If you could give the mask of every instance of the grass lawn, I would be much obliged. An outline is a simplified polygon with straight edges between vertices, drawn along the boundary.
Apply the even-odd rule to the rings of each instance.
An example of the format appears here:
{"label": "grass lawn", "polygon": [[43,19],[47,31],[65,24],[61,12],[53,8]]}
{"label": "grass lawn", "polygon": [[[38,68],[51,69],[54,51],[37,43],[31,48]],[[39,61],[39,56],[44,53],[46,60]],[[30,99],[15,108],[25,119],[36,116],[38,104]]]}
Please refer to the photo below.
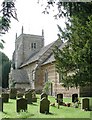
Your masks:
{"label": "grass lawn", "polygon": [[[37,95],[37,103],[35,103],[28,105],[28,110],[27,112],[23,112],[17,113],[16,110],[16,100],[9,99],[9,103],[4,103],[4,110],[3,114],[1,111],[0,114],[0,118],[90,118],[90,111],[84,111],[80,109],[82,108],[75,108],[72,106],[73,107],[60,106],[59,110],[57,105],[55,106],[50,106],[50,114],[43,114],[39,112],[40,101],[40,97],[41,96]],[[50,96],[49,97],[48,99],[51,101],[49,102],[55,102],[55,98]],[[64,102],[71,102],[71,99],[69,98],[64,98]]]}

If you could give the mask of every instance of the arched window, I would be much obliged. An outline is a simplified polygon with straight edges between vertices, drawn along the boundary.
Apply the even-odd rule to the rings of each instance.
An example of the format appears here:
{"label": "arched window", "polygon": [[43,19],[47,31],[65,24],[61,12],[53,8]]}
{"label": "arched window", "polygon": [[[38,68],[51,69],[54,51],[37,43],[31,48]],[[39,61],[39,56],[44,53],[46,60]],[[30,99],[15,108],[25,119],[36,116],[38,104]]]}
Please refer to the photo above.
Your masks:
{"label": "arched window", "polygon": [[32,81],[36,80],[35,79],[35,70],[33,70],[32,73]]}
{"label": "arched window", "polygon": [[48,80],[48,72],[46,68],[45,73],[45,82],[49,81]]}

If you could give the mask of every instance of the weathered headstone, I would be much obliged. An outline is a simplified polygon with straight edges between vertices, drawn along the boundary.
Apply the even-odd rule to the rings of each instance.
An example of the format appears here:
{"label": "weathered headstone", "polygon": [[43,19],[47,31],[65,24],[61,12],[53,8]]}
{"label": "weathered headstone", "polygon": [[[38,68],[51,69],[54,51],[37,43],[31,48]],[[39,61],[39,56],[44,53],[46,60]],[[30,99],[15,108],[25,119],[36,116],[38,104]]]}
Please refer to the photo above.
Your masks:
{"label": "weathered headstone", "polygon": [[17,98],[23,98],[23,95],[25,94],[18,92],[17,94]]}
{"label": "weathered headstone", "polygon": [[3,112],[3,104],[2,97],[0,97],[0,111]]}
{"label": "weathered headstone", "polygon": [[4,103],[8,103],[9,101],[9,94],[7,93],[2,93],[1,95],[3,102]]}
{"label": "weathered headstone", "polygon": [[40,113],[45,113],[45,114],[49,113],[49,109],[50,101],[46,98],[45,97],[41,99],[40,102]]}
{"label": "weathered headstone", "polygon": [[22,111],[26,111],[27,109],[27,100],[24,98],[19,98],[21,99],[17,99],[16,102],[17,102],[16,105],[16,111],[19,112],[22,110]]}
{"label": "weathered headstone", "polygon": [[28,105],[29,104],[32,104],[32,92],[30,91],[25,93],[25,97],[27,100]]}
{"label": "weathered headstone", "polygon": [[17,89],[15,88],[11,88],[10,90],[10,94],[9,95],[10,99],[16,99],[17,91]]}
{"label": "weathered headstone", "polygon": [[37,102],[36,93],[34,88],[32,91],[31,89],[32,93],[32,102]]}
{"label": "weathered headstone", "polygon": [[78,94],[72,94],[72,102],[75,102],[73,103],[78,102]]}
{"label": "weathered headstone", "polygon": [[82,99],[82,109],[87,110],[89,110],[89,98],[86,98]]}
{"label": "weathered headstone", "polygon": [[48,99],[48,95],[46,93],[42,93],[41,95],[41,99],[45,97],[47,99]]}
{"label": "weathered headstone", "polygon": [[56,99],[58,104],[59,102],[59,105],[62,105],[63,103],[63,95],[64,94],[61,93],[57,94],[57,98]]}

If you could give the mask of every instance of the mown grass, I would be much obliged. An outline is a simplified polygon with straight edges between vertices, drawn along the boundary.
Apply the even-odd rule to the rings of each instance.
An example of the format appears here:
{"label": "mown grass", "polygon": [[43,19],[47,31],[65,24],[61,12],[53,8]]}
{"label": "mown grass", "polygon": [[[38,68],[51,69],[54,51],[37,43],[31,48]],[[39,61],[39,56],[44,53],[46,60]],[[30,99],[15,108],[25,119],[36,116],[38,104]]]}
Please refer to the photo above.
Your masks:
{"label": "mown grass", "polygon": [[[90,111],[85,111],[81,110],[80,106],[79,108],[75,108],[72,106],[73,107],[60,106],[59,110],[57,104],[54,106],[50,106],[50,114],[43,114],[39,112],[40,106],[40,97],[41,96],[37,95],[38,99],[37,98],[37,103],[35,103],[28,105],[28,109],[27,112],[23,112],[17,113],[16,110],[16,100],[13,100],[9,99],[9,103],[4,103],[4,110],[3,114],[1,111],[0,114],[0,118],[90,118]],[[50,96],[49,96],[48,100],[49,99],[51,103],[52,101],[52,103],[55,102],[55,98]],[[64,102],[71,102],[71,98],[64,98]]]}

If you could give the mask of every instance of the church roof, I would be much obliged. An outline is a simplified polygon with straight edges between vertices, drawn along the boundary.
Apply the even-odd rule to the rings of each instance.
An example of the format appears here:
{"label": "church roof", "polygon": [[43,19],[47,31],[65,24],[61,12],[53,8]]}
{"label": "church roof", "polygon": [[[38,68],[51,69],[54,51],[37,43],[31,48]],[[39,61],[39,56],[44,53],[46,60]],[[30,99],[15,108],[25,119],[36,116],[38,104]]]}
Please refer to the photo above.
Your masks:
{"label": "church roof", "polygon": [[[52,53],[48,58],[42,65],[45,65],[49,63],[55,62],[54,54]],[[64,43],[60,45],[59,49],[62,50],[62,48],[68,43]]]}
{"label": "church roof", "polygon": [[29,80],[26,70],[22,70],[16,69],[14,70],[12,70],[12,78],[14,82],[15,80],[15,83],[20,83],[29,84]]}
{"label": "church roof", "polygon": [[50,44],[46,46],[41,48],[40,51],[37,52],[31,55],[27,61],[20,66],[21,67],[22,67],[36,61],[39,60],[40,57],[52,46],[55,42],[55,41]]}

